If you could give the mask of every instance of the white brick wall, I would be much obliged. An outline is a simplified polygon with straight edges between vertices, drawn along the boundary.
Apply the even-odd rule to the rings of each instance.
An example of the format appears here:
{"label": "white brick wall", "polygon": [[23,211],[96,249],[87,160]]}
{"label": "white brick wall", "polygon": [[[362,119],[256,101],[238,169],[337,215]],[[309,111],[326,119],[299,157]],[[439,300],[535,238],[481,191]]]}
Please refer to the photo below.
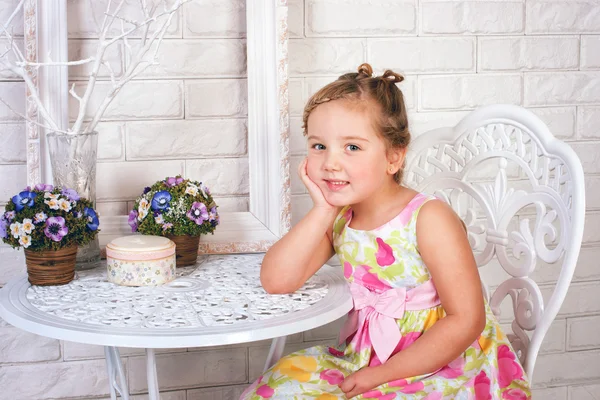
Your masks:
{"label": "white brick wall", "polygon": [[[592,0],[396,0],[288,0],[290,37],[290,92],[293,222],[297,222],[312,204],[294,171],[306,150],[301,131],[302,108],[308,97],[326,83],[368,60],[378,72],[390,67],[406,75],[401,87],[405,96],[413,135],[457,122],[471,110],[488,103],[510,103],[526,106],[542,118],[557,136],[570,142],[581,158],[585,169],[588,213],[584,243],[573,284],[561,313],[549,331],[536,367],[534,398],[554,400],[588,400],[600,398],[600,290],[600,269],[597,263],[600,252],[600,39],[600,3]],[[195,0],[176,16],[160,55],[161,65],[126,87],[99,126],[98,207],[102,215],[126,214],[140,188],[166,176],[180,173],[209,182],[223,210],[248,210],[247,115],[245,45],[245,0]],[[0,320],[0,399],[109,398],[101,348],[28,335]],[[236,399],[249,381],[259,374],[269,343],[260,342],[245,346],[163,351],[158,355],[160,381],[164,400]],[[0,103],[0,203],[25,185],[25,161],[24,128],[19,119]],[[104,2],[71,1],[69,5],[70,54],[72,58],[89,55]],[[146,400],[142,352],[134,349],[122,349],[129,382],[137,400]],[[334,340],[340,322],[290,337],[288,351]],[[23,84],[4,74],[0,76],[0,96],[19,112],[24,112]],[[541,265],[535,275],[546,297],[557,277],[557,267]],[[0,259],[14,266],[22,253],[0,245]],[[0,286],[23,272],[22,266],[1,269]],[[0,21],[4,21],[16,0],[0,0]],[[82,67],[70,69],[71,80],[80,85],[87,71]],[[118,62],[128,55],[121,46],[109,53],[109,58]],[[500,278],[490,267],[481,273],[493,280]]]}

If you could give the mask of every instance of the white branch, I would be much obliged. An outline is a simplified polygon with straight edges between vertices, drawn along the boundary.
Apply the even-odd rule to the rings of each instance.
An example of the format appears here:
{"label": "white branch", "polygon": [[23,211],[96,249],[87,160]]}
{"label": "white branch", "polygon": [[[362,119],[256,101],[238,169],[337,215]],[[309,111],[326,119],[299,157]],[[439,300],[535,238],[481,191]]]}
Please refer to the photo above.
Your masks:
{"label": "white branch", "polygon": [[74,98],[78,100],[78,101],[80,104],[82,100],[81,98],[75,91],[75,83],[73,83],[71,89],[70,88],[69,92]]}
{"label": "white branch", "polygon": [[[125,48],[126,55],[125,53],[126,57],[128,53],[126,52],[131,52],[132,50],[132,48],[128,41],[127,36],[123,36],[123,40]],[[121,22],[121,29],[124,34],[125,31],[124,23],[122,20]]]}
{"label": "white branch", "polygon": [[20,0],[19,4],[17,6],[6,22],[4,23],[2,27],[4,32],[9,36],[8,32],[8,28],[12,22],[12,21],[21,9],[23,6],[25,2],[25,0]]}
{"label": "white branch", "polygon": [[33,67],[46,66],[75,66],[87,64],[95,61],[95,57],[91,57],[86,59],[76,61],[64,62],[41,62],[43,63],[25,61],[21,62],[16,62],[15,64],[20,67],[25,67],[29,66]]}
{"label": "white branch", "polygon": [[110,65],[110,63],[106,61],[105,60],[102,64],[104,65],[109,72],[110,77],[112,85],[114,86],[117,84],[115,75],[114,71]]}
{"label": "white branch", "polygon": [[[150,23],[155,21],[159,18],[165,16],[166,20],[162,24],[152,35],[147,42],[132,57],[129,64],[117,83],[107,94],[95,114],[92,120],[84,131],[89,132],[94,130],[107,108],[124,85],[131,80],[147,69],[150,65],[154,65],[160,45],[175,13],[183,4],[192,0],[178,0],[171,8],[164,12],[162,12],[149,18],[137,27],[129,30],[127,34],[131,33],[134,30],[143,25],[147,27]],[[156,44],[153,55],[152,61],[142,60],[154,43]],[[144,68],[138,69],[140,63],[148,63]],[[117,38],[114,38],[111,42],[128,35],[124,33]]]}
{"label": "white branch", "polygon": [[40,123],[36,121],[28,119],[26,116],[20,113],[15,110],[1,97],[0,98],[0,103],[2,103],[12,112],[26,121],[51,131],[54,131],[60,133],[68,133],[65,131],[63,131],[59,129],[56,129]]}
{"label": "white branch", "polygon": [[50,116],[39,97],[36,85],[33,82],[30,77],[23,68],[13,65],[4,60],[0,59],[0,65],[4,65],[5,69],[9,70],[23,79],[31,94],[31,97],[36,104],[39,112],[43,119],[50,125],[50,129],[58,132],[60,130],[57,125],[54,121]]}
{"label": "white branch", "polygon": [[17,58],[17,60],[26,61],[25,57],[23,55],[14,41],[13,37],[8,30],[9,25],[12,21],[12,20],[23,5],[25,0],[21,0],[17,7],[13,12],[6,23],[2,25],[2,31],[9,41],[10,47],[13,51]]}
{"label": "white branch", "polygon": [[12,50],[11,48],[7,48],[5,52],[1,54],[0,55],[0,59],[5,57],[3,56],[7,56],[5,55],[7,54]]}
{"label": "white branch", "polygon": [[[74,133],[79,133],[81,129],[86,112],[87,107],[96,83],[98,75],[106,49],[111,44],[106,42],[106,38],[109,30],[114,20],[114,18],[108,21],[109,16],[105,15],[99,39],[100,46],[99,44],[96,54],[95,59],[85,92],[80,103],[77,117],[72,127],[71,131]],[[125,0],[121,0],[116,9],[115,13],[118,13],[124,5]],[[109,13],[112,2],[113,1],[109,0],[105,14]]]}

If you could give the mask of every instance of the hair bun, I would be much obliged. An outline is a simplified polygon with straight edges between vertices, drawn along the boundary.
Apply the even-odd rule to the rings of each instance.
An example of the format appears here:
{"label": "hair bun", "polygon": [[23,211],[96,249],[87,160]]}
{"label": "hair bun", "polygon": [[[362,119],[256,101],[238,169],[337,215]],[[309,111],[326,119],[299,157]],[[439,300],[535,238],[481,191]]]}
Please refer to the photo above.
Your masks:
{"label": "hair bun", "polygon": [[405,78],[401,75],[390,70],[386,70],[382,76],[383,79],[386,79],[394,83],[398,83],[403,81]]}
{"label": "hair bun", "polygon": [[358,73],[359,75],[363,75],[367,77],[372,77],[373,73],[373,70],[370,64],[366,63],[362,63],[358,68]]}

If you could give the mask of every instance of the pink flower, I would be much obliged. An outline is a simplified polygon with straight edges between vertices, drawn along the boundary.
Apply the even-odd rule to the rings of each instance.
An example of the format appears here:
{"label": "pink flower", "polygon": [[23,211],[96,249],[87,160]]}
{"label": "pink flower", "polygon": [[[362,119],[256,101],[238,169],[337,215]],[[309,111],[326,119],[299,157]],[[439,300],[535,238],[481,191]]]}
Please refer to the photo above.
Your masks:
{"label": "pink flower", "polygon": [[519,379],[523,379],[523,370],[519,363],[515,361],[515,355],[507,345],[500,345],[498,348],[498,378],[501,389],[510,385],[513,380]]}
{"label": "pink flower", "polygon": [[502,397],[503,399],[514,400],[528,400],[529,398],[526,393],[519,389],[510,389],[504,392],[503,391]]}
{"label": "pink flower", "polygon": [[365,398],[372,398],[380,400],[390,400],[395,398],[397,396],[393,393],[384,395],[381,391],[377,390],[374,390],[363,393],[362,397]]}
{"label": "pink flower", "polygon": [[341,357],[344,356],[344,352],[342,352],[332,347],[329,347],[328,349],[329,353],[337,357]]}
{"label": "pink flower", "polygon": [[422,399],[425,400],[441,400],[442,398],[442,394],[439,392],[432,392],[424,398]]}
{"label": "pink flower", "polygon": [[400,392],[407,394],[413,394],[424,389],[424,385],[423,382],[419,381],[409,384],[406,379],[399,379],[388,382],[389,387],[397,387],[401,388]]}
{"label": "pink flower", "polygon": [[274,393],[274,389],[273,389],[269,386],[266,384],[261,386],[256,390],[256,394],[257,394],[263,398],[270,398],[272,397]]}
{"label": "pink flower", "polygon": [[341,383],[344,379],[344,377],[343,373],[337,370],[331,369],[324,369],[320,374],[320,379],[327,381],[330,385],[337,385]]}
{"label": "pink flower", "polygon": [[413,394],[420,391],[424,389],[424,385],[423,382],[419,381],[407,385],[399,391],[406,394]]}
{"label": "pink flower", "polygon": [[370,290],[380,293],[390,289],[391,287],[386,283],[382,281],[373,273],[369,272],[371,268],[367,265],[360,265],[355,268],[354,275],[354,279],[356,283],[360,284]]}
{"label": "pink flower", "polygon": [[465,359],[461,356],[451,362],[446,366],[441,369],[437,374],[438,375],[448,379],[455,379],[463,374],[463,370],[465,363]]}
{"label": "pink flower", "polygon": [[475,400],[492,400],[490,389],[490,380],[487,376],[483,370],[475,378],[474,386],[475,392]]}
{"label": "pink flower", "polygon": [[350,263],[346,262],[344,262],[343,270],[344,272],[344,277],[348,279],[349,278],[352,276],[352,266]]}
{"label": "pink flower", "polygon": [[395,259],[394,257],[392,248],[380,238],[378,237],[376,240],[378,247],[378,249],[375,255],[378,265],[383,266],[388,266],[394,263]]}
{"label": "pink flower", "polygon": [[408,382],[406,379],[399,379],[391,381],[388,383],[389,387],[401,387],[405,386]]}

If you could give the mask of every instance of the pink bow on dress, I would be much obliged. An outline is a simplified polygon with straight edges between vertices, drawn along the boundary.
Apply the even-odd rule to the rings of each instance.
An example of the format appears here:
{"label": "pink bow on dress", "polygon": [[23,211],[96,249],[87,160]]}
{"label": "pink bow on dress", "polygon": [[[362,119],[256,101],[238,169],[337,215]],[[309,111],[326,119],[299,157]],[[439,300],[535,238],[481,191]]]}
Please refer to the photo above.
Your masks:
{"label": "pink bow on dress", "polygon": [[401,319],[404,315],[405,310],[413,311],[431,308],[440,304],[439,298],[433,282],[430,280],[410,290],[402,287],[388,290],[382,293],[373,292],[365,287],[354,282],[350,283],[350,289],[354,303],[354,310],[349,313],[347,321],[340,333],[340,343],[344,342],[347,338],[355,332],[363,332],[365,324],[367,324],[367,331],[374,350],[382,364],[388,359],[402,338],[396,319]]}

